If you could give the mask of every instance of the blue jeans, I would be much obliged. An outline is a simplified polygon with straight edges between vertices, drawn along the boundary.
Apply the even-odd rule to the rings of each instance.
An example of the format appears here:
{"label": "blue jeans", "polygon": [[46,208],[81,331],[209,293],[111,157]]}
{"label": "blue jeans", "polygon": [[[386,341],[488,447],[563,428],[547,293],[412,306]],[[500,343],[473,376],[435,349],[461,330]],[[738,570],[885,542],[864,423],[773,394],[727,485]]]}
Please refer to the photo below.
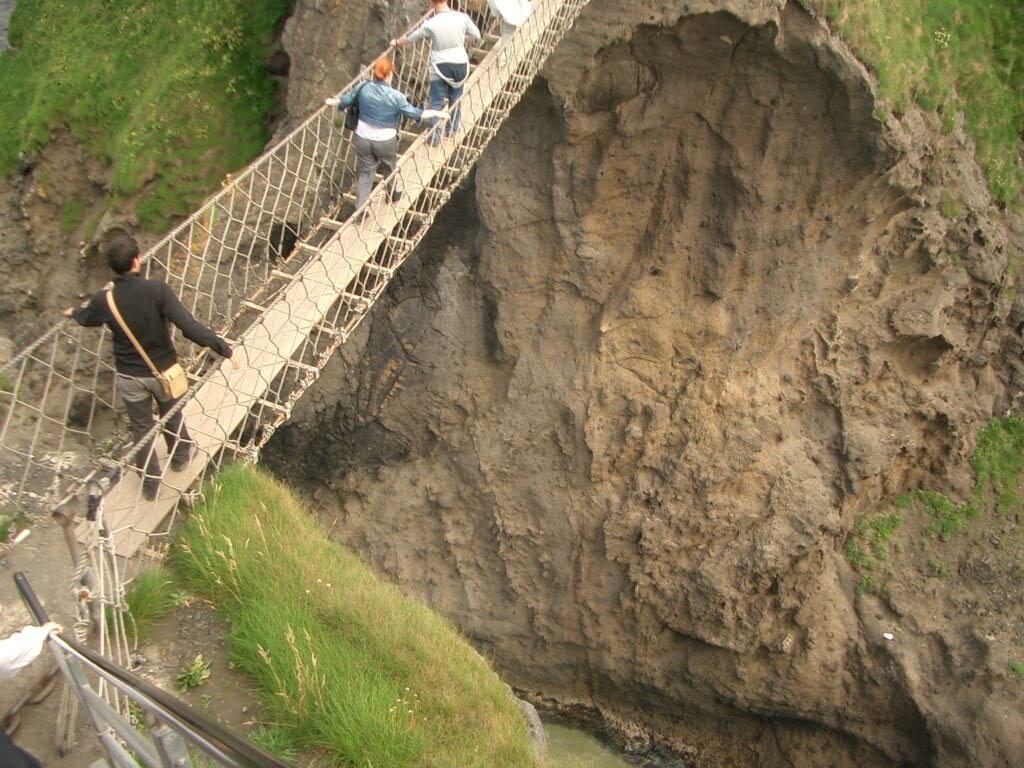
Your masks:
{"label": "blue jeans", "polygon": [[[460,114],[456,104],[463,92],[464,82],[468,75],[468,64],[459,64],[442,63],[437,65],[437,69],[447,78],[459,86],[453,86],[441,78],[429,80],[428,97],[428,106],[432,109],[440,109],[444,107],[446,100],[450,111],[450,116],[444,131],[445,135],[452,135],[458,130]],[[438,118],[430,118],[429,123],[431,128],[430,135],[430,143],[437,144],[440,140],[440,129],[435,129]]]}

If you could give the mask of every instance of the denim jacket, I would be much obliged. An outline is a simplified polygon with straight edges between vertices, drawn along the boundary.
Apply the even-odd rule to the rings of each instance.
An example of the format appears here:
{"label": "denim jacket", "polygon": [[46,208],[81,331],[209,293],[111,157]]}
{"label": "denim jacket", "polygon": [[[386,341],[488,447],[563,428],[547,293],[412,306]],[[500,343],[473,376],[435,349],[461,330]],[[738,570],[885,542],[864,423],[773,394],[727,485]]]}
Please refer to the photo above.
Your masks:
{"label": "denim jacket", "polygon": [[400,114],[419,122],[424,110],[411,104],[405,95],[385,82],[374,79],[359,84],[340,97],[338,111],[346,109],[354,103],[358,92],[359,104],[359,119],[369,125],[380,128],[397,128]]}

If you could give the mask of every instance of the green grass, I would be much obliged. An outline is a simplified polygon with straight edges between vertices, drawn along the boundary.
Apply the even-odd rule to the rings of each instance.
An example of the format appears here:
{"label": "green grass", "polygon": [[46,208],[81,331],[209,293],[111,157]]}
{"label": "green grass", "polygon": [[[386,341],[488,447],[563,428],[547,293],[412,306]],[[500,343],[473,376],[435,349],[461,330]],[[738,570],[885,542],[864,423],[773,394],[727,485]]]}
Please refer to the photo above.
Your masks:
{"label": "green grass", "polygon": [[993,198],[1002,203],[1018,203],[1024,179],[1019,163],[1021,135],[1024,131],[1024,4],[1016,0],[905,0],[896,4],[882,0],[805,0],[806,4],[825,16],[877,76],[879,96],[898,114],[914,103],[926,110],[940,113],[944,128],[951,128],[954,114],[963,112],[966,128],[977,144],[977,159],[985,172]]}
{"label": "green grass", "polygon": [[948,190],[943,189],[940,196],[939,209],[940,213],[945,217],[949,219],[956,219],[961,215],[961,211],[959,203],[955,195]]}
{"label": "green grass", "polygon": [[4,543],[13,538],[21,529],[27,525],[27,519],[23,511],[12,505],[4,505],[0,510],[0,544]]}
{"label": "green grass", "polygon": [[971,458],[971,465],[975,472],[977,479],[973,497],[977,504],[993,505],[998,515],[1014,515],[1018,523],[1024,523],[1024,508],[1020,494],[1020,483],[1024,462],[1024,422],[1018,414],[1004,419],[994,419],[980,432],[976,448]]}
{"label": "green grass", "polygon": [[175,609],[175,597],[176,589],[172,573],[164,567],[152,567],[140,573],[126,586],[124,599],[137,640],[141,641],[145,639],[157,621]]}
{"label": "green grass", "polygon": [[525,721],[513,698],[482,657],[441,618],[378,579],[354,557],[330,541],[285,487],[260,471],[237,464],[223,472],[205,494],[206,502],[184,522],[170,556],[177,571],[191,588],[217,605],[229,625],[228,642],[233,666],[250,675],[261,694],[275,741],[290,749],[324,751],[336,765],[411,766],[534,766],[525,735]]}
{"label": "green grass", "polygon": [[211,673],[210,668],[211,664],[208,660],[204,660],[201,652],[191,661],[184,666],[176,677],[176,680],[182,692],[186,692],[202,684],[210,677]]}
{"label": "green grass", "polygon": [[243,166],[261,151],[267,138],[264,122],[274,98],[274,83],[261,65],[274,28],[288,8],[288,0],[222,0],[216,4],[196,0],[119,0],[18,0],[10,20],[9,38],[13,49],[0,54],[0,93],[4,93],[4,118],[0,123],[0,172],[13,173],[21,161],[46,143],[55,129],[66,128],[94,155],[110,166],[113,205],[145,188],[146,196],[136,210],[144,226],[154,231],[166,228],[169,217],[190,213],[227,173]]}
{"label": "green grass", "polygon": [[978,516],[978,508],[971,503],[957,504],[944,495],[934,492],[917,489],[901,495],[894,501],[897,509],[904,509],[914,505],[931,519],[925,530],[925,534],[939,539],[944,542],[952,540],[963,528],[967,520]]}
{"label": "green grass", "polygon": [[857,594],[871,593],[876,594],[880,591],[882,565],[889,557],[892,539],[901,526],[901,519],[898,513],[888,515],[864,516],[857,519],[844,547],[844,553],[848,561],[861,575],[857,588]]}
{"label": "green grass", "polygon": [[1014,660],[1009,662],[1009,669],[1021,679],[1024,680],[1024,662]]}
{"label": "green grass", "polygon": [[289,732],[285,729],[275,724],[268,724],[255,727],[249,735],[251,741],[266,752],[280,757],[293,763],[299,754],[293,745]]}
{"label": "green grass", "polygon": [[59,227],[62,233],[67,234],[71,233],[83,220],[86,212],[86,206],[84,202],[80,200],[70,200],[62,206],[61,210]]}

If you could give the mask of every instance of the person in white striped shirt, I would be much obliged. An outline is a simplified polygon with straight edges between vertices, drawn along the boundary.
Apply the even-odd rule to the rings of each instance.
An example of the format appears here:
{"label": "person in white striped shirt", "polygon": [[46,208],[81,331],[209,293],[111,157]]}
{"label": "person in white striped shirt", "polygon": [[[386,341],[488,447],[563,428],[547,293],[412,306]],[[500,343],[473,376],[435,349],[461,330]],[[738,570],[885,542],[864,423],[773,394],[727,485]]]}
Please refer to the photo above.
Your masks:
{"label": "person in white striped shirt", "polygon": [[[431,50],[428,62],[428,107],[433,110],[441,110],[447,103],[451,116],[445,127],[445,135],[455,134],[459,127],[459,111],[455,104],[462,95],[464,85],[469,73],[469,57],[466,48],[466,40],[476,41],[481,38],[480,30],[467,14],[451,9],[446,0],[432,0],[433,15],[410,33],[389,41],[393,48],[424,39],[430,39]],[[432,117],[429,142],[436,145],[441,139],[441,128],[436,125],[437,119]]]}

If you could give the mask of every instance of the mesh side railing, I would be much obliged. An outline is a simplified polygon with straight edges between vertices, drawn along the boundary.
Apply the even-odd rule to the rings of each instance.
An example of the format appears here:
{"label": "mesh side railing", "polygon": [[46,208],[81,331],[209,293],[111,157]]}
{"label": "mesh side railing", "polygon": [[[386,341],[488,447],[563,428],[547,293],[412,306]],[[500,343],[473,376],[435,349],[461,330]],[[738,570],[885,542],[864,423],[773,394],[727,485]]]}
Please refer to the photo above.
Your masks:
{"label": "mesh side railing", "polygon": [[[485,35],[473,51],[473,68],[461,104],[463,130],[434,154],[409,151],[425,147],[424,134],[405,123],[395,180],[408,194],[399,205],[392,203],[385,184],[378,184],[365,205],[366,219],[357,227],[351,223],[355,153],[351,136],[332,107],[321,108],[251,165],[231,179],[195,213],[144,254],[145,275],[165,280],[199,320],[236,342],[289,290],[313,278],[307,267],[329,246],[364,252],[349,261],[353,273],[342,286],[329,275],[334,298],[295,348],[279,351],[282,367],[268,366],[261,396],[249,398],[247,419],[222,433],[218,453],[204,456],[204,467],[215,468],[224,455],[256,455],[338,346],[353,331],[471,167],[586,1],[536,0],[534,13],[496,53],[498,24],[486,8],[472,14]],[[129,463],[131,447],[115,400],[109,332],[81,328],[68,320],[59,324],[0,369],[0,505],[11,512],[57,507],[76,497],[95,476],[115,472]],[[428,45],[419,43],[397,50],[394,85],[416,103],[426,101]],[[194,374],[191,398],[202,383],[222,369],[212,356],[183,339],[175,340]],[[181,480],[164,476],[170,489],[185,491]],[[345,89],[370,75],[367,67]]]}

